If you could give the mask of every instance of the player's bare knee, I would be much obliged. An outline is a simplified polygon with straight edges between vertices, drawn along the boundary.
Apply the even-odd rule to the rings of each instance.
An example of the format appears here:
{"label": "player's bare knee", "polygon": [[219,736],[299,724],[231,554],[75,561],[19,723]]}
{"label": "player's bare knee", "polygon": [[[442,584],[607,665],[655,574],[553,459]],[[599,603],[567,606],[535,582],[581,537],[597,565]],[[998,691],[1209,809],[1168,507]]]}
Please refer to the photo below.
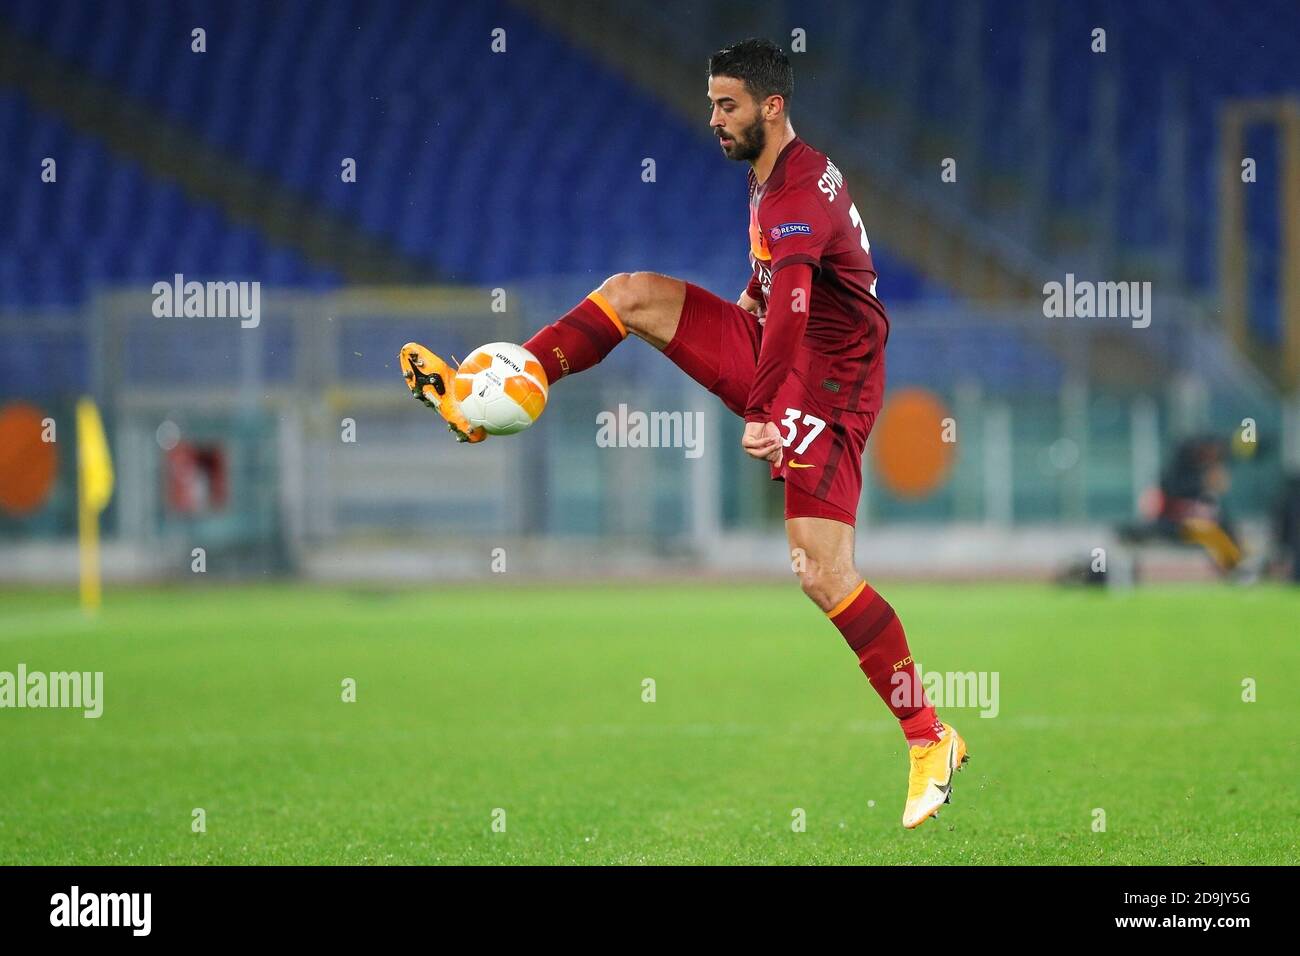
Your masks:
{"label": "player's bare knee", "polygon": [[638,314],[643,310],[643,306],[648,293],[647,284],[643,279],[644,273],[624,273],[613,274],[600,286],[598,290],[630,331],[636,331],[635,325]]}
{"label": "player's bare knee", "polygon": [[628,331],[638,335],[655,334],[661,330],[651,327],[664,292],[665,277],[649,272],[641,271],[629,273],[619,273],[608,277],[598,290],[618,316]]}
{"label": "player's bare knee", "polygon": [[807,559],[798,573],[801,587],[806,596],[823,610],[827,610],[834,605],[835,598],[833,593],[838,576],[811,559]]}
{"label": "player's bare knee", "polygon": [[611,275],[596,289],[615,309],[620,305],[627,306],[627,301],[630,297],[630,291],[629,287],[632,274],[624,272]]}

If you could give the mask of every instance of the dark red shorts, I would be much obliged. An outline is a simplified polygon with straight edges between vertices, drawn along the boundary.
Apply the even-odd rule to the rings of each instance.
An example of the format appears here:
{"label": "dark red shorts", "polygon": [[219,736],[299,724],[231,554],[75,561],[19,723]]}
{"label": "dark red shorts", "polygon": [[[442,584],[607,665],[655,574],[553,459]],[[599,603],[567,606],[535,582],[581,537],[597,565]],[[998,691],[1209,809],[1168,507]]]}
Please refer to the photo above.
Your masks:
{"label": "dark red shorts", "polygon": [[[862,482],[862,457],[876,414],[833,407],[822,398],[822,389],[808,386],[805,380],[821,382],[815,372],[818,355],[805,349],[772,403],[772,417],[786,442],[781,467],[771,467],[772,479],[785,481],[786,517],[826,517],[854,526]],[[756,316],[691,283],[686,283],[686,296],[676,335],[663,351],[678,366],[717,397],[734,413],[742,417],[755,376],[762,332]]]}

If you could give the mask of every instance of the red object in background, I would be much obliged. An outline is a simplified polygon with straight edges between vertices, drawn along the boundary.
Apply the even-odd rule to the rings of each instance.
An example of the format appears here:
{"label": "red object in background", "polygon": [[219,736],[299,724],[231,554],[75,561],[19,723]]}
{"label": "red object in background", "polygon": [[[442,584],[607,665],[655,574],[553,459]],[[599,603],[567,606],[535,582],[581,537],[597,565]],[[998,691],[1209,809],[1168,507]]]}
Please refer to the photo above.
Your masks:
{"label": "red object in background", "polygon": [[46,440],[46,425],[47,414],[26,402],[12,402],[0,409],[0,511],[21,517],[35,512],[45,505],[54,487],[58,472],[58,460],[56,442]]}
{"label": "red object in background", "polygon": [[165,499],[169,510],[182,514],[193,515],[224,509],[227,499],[227,472],[225,451],[218,445],[197,445],[182,441],[167,452],[164,460],[165,476]]}
{"label": "red object in background", "polygon": [[1158,487],[1152,486],[1142,492],[1139,498],[1138,512],[1144,520],[1153,521],[1159,517],[1164,507],[1164,496]]}

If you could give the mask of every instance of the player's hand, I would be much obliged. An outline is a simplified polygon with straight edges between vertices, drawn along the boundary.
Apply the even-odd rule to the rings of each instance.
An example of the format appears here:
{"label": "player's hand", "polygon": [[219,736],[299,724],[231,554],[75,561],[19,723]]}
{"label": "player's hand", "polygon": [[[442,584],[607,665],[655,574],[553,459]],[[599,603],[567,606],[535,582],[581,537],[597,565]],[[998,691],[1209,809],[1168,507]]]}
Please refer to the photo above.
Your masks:
{"label": "player's hand", "polygon": [[742,446],[748,455],[756,459],[769,461],[779,467],[782,459],[783,447],[779,429],[772,422],[746,422],[742,439]]}

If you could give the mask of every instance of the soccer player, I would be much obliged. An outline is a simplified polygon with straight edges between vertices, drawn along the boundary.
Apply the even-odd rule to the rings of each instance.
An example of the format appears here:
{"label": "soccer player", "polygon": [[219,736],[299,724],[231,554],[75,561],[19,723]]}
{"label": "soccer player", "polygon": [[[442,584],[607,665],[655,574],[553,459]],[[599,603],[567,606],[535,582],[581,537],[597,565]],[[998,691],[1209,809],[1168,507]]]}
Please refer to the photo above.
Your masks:
{"label": "soccer player", "polygon": [[[647,272],[613,275],[569,312],[524,343],[553,383],[594,366],[631,333],[660,351],[745,421],[742,446],[751,457],[768,463],[772,479],[784,482],[786,530],[803,590],[844,636],[870,683],[898,721],[909,746],[910,776],[902,825],[916,828],[949,801],[953,775],[966,759],[966,744],[951,726],[940,721],[921,686],[902,624],[892,607],[854,568],[854,528],[861,487],[861,456],[882,400],[889,321],[876,292],[876,277],[865,227],[840,172],[827,157],[796,137],[788,112],[794,76],[787,55],[772,42],[751,38],[714,54],[709,62],[710,125],[726,158],[749,163],[749,250],[754,274],[735,305],[687,281]],[[399,356],[411,391],[438,411],[461,441],[478,442],[487,436],[468,422],[447,387],[455,371],[430,351],[413,343]]]}

